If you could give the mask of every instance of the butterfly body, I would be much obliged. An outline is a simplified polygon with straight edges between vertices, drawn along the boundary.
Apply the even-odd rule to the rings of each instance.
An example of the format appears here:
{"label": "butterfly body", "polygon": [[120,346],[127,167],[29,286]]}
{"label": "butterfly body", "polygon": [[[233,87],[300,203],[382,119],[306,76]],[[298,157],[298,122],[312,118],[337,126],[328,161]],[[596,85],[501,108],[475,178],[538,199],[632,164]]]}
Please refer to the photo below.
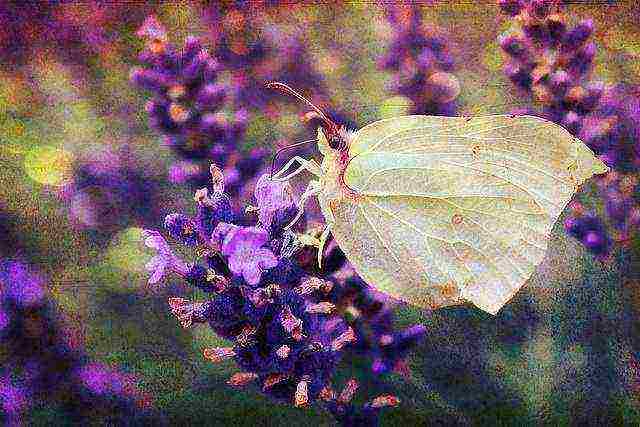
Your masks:
{"label": "butterfly body", "polygon": [[[415,115],[377,121],[353,133],[341,129],[324,117],[327,125],[318,130],[318,147],[323,159],[320,165],[313,160],[295,158],[273,177],[285,180],[305,170],[317,176],[301,196],[300,211],[309,198],[316,196],[327,225],[319,241],[319,263],[324,242],[330,232],[349,261],[368,284],[380,291],[417,306],[435,308],[469,302],[494,315],[526,282],[545,257],[552,227],[581,184],[593,175],[607,172],[608,168],[589,148],[562,127],[538,117],[501,115],[470,118]],[[296,160],[302,165],[294,172],[283,177],[285,171]]]}

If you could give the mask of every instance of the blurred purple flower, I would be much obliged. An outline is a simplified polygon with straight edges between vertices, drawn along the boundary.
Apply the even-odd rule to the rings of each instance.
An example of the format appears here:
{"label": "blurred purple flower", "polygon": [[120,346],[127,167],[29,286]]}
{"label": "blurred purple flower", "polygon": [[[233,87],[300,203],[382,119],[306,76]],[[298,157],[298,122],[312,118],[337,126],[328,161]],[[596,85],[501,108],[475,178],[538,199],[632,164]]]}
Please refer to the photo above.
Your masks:
{"label": "blurred purple flower", "polygon": [[413,104],[410,114],[449,115],[456,115],[456,100],[460,90],[458,79],[453,75],[454,63],[447,38],[439,30],[425,26],[422,21],[420,7],[416,4],[404,4],[400,2],[385,4],[386,16],[392,27],[393,37],[385,54],[380,61],[379,68],[393,72],[390,90],[410,99]]}
{"label": "blurred purple flower", "polygon": [[23,307],[28,307],[40,304],[44,297],[45,290],[42,284],[42,279],[34,273],[28,270],[23,263],[6,261],[0,263],[0,294],[5,298],[11,298],[14,302]]}
{"label": "blurred purple flower", "polygon": [[146,269],[152,273],[149,279],[149,284],[155,284],[161,280],[167,270],[185,276],[189,271],[188,266],[175,255],[163,237],[157,231],[149,230],[143,230],[143,236],[144,242],[146,246],[155,250],[157,254],[146,264]]}
{"label": "blurred purple flower", "polygon": [[[113,369],[105,368],[101,374],[89,360],[82,347],[71,341],[54,303],[47,297],[42,279],[25,264],[18,261],[2,260],[0,266],[0,343],[3,363],[0,369],[0,406],[10,417],[8,421],[21,421],[17,418],[29,407],[64,403],[66,413],[79,423],[84,424],[90,419],[95,423],[99,416],[105,416],[115,424],[140,423],[153,420],[160,423],[160,418],[147,411],[148,397],[139,391],[131,378]],[[85,372],[84,378],[78,377],[77,372]]]}
{"label": "blurred purple flower", "polygon": [[71,220],[76,227],[92,232],[96,237],[105,238],[133,224],[137,226],[154,223],[161,214],[163,205],[159,200],[161,196],[157,179],[134,153],[132,148],[127,144],[115,145],[102,145],[99,149],[93,150],[81,159],[78,159],[74,169],[73,180],[59,191],[58,195],[65,203],[65,207]]}
{"label": "blurred purple flower", "polygon": [[11,320],[8,313],[1,307],[0,308],[0,333],[10,324]]}
{"label": "blurred purple flower", "polygon": [[4,377],[0,377],[0,402],[2,402],[2,407],[6,414],[7,414],[13,418],[18,416],[25,411],[28,405],[27,394],[25,388],[15,384],[15,382],[10,377],[6,376]]}
{"label": "blurred purple flower", "polygon": [[123,393],[126,388],[127,378],[121,373],[114,369],[100,363],[91,362],[84,365],[79,368],[77,372],[78,377],[83,384],[93,393],[100,395],[117,395]]}

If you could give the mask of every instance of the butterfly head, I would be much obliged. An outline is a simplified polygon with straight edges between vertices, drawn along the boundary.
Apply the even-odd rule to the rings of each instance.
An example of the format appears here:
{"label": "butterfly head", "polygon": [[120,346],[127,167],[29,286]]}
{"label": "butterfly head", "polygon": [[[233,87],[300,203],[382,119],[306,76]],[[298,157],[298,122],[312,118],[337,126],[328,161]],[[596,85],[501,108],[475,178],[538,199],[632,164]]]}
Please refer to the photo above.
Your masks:
{"label": "butterfly head", "polygon": [[318,132],[318,146],[319,150],[323,155],[327,155],[332,151],[345,152],[348,148],[348,134],[345,128],[338,125],[330,119],[327,116],[323,111],[306,98],[284,83],[278,82],[268,82],[266,87],[276,89],[293,96],[302,101],[313,109],[304,116],[304,121],[320,120],[320,125]]}
{"label": "butterfly head", "polygon": [[336,127],[327,129],[324,125],[318,128],[318,134],[317,138],[319,151],[324,156],[347,151],[349,146],[348,142],[349,138],[348,132],[343,128]]}

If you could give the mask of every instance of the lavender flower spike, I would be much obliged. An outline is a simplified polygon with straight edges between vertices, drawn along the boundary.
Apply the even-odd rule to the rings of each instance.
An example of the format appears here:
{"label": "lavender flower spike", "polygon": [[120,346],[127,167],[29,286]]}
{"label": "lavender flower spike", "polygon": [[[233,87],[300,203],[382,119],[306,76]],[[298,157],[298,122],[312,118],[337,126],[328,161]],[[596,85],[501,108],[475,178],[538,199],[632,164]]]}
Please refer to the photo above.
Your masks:
{"label": "lavender flower spike", "polygon": [[266,230],[258,227],[241,227],[231,230],[228,224],[224,223],[220,223],[214,231],[214,235],[219,234],[220,229],[226,229],[230,231],[225,237],[222,246],[222,254],[228,257],[229,269],[235,274],[242,275],[245,281],[250,285],[257,285],[260,281],[262,269],[267,269],[275,267],[278,263],[277,259],[271,250],[262,247],[268,240],[268,234]]}
{"label": "lavender flower spike", "polygon": [[145,266],[148,271],[152,273],[149,279],[149,284],[154,284],[160,281],[163,277],[167,268],[172,271],[182,276],[186,276],[189,270],[187,265],[175,255],[163,237],[157,231],[149,230],[143,230],[143,237],[145,245],[150,248],[155,249],[157,253]]}

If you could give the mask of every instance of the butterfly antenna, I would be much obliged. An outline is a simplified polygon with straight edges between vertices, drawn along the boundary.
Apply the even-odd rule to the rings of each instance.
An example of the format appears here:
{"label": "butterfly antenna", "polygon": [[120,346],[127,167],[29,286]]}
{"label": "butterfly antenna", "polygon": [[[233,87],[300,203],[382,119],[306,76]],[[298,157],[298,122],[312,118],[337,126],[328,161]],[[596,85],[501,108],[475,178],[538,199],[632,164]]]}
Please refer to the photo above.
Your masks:
{"label": "butterfly antenna", "polygon": [[323,111],[306,98],[286,84],[279,82],[270,82],[266,83],[266,88],[274,89],[278,90],[282,92],[293,96],[305,103],[313,109],[318,115],[331,129],[335,129],[336,127],[335,123],[328,118]]}
{"label": "butterfly antenna", "polygon": [[278,157],[280,153],[289,149],[293,148],[316,141],[315,137],[314,139],[312,139],[293,144],[283,147],[278,150],[277,150],[272,159],[271,163],[271,167],[270,178],[273,178],[273,174],[275,162]]}

